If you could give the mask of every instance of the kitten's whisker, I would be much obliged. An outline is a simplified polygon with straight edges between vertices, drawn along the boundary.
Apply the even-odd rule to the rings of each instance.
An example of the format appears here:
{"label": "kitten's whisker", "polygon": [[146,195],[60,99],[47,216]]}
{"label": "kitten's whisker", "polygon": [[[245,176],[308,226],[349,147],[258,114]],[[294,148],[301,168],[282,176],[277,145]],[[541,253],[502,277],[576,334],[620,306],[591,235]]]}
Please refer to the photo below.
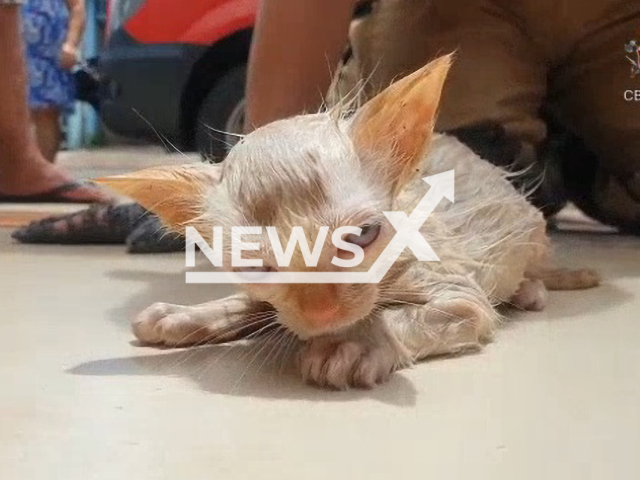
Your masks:
{"label": "kitten's whisker", "polygon": [[216,137],[212,134],[208,132],[207,133],[207,137],[210,139],[218,141],[225,145],[225,146],[227,149],[227,150],[233,147],[233,146],[234,145],[227,141]]}
{"label": "kitten's whisker", "polygon": [[[214,365],[220,361],[230,352],[235,348],[231,347],[227,349],[220,355],[207,365],[202,371],[201,376],[202,376]],[[264,333],[268,329],[274,327],[274,323],[268,323],[257,331],[253,332],[249,335],[242,339],[248,341],[253,339]]]}
{"label": "kitten's whisker", "polygon": [[274,335],[278,335],[278,330],[276,330],[273,332],[261,342],[262,346],[256,351],[251,360],[246,367],[231,390],[230,393],[232,394],[237,391],[242,381],[259,355],[269,343],[269,341],[273,339]]}
{"label": "kitten's whisker", "polygon": [[280,364],[279,373],[281,376],[283,373],[284,367],[290,362],[292,353],[296,353],[296,347],[298,346],[299,340],[296,335],[293,334],[287,330],[288,335],[289,339],[287,344],[284,349],[283,354],[280,360]]}
{"label": "kitten's whisker", "polygon": [[152,125],[150,121],[145,118],[137,109],[133,108],[132,107],[132,111],[149,126],[162,142],[165,149],[169,150],[166,145],[168,144],[170,146],[178,153],[179,153],[185,157],[188,157],[185,153],[180,150],[163,135]]}
{"label": "kitten's whisker", "polygon": [[[206,344],[215,344],[226,343],[230,340],[225,340],[221,343],[220,340],[227,337],[232,336],[243,329],[262,324],[262,322],[272,320],[270,319],[257,319],[249,323],[245,322],[233,322],[224,328],[217,329],[212,332],[201,340],[189,346],[185,350],[185,356],[188,357],[190,353],[195,352],[196,349]],[[181,362],[177,366],[185,362],[189,358],[183,358]],[[201,328],[211,328],[211,325],[206,325]],[[271,325],[268,322],[268,324],[261,328],[265,328]],[[235,339],[231,338],[232,342]]]}
{"label": "kitten's whisker", "polygon": [[[255,373],[259,373],[262,368],[267,362],[273,352],[277,352],[284,342],[282,341],[287,339],[287,331],[284,327],[280,326],[281,328],[278,329],[277,332],[280,336],[276,335],[273,347],[269,351],[264,359],[262,363],[258,368]],[[274,355],[274,359],[277,358],[277,354]]]}
{"label": "kitten's whisker", "polygon": [[[223,328],[215,329],[208,335],[202,339],[189,345],[185,345],[178,348],[184,348],[184,354],[177,359],[175,363],[168,368],[177,368],[187,361],[196,348],[209,344],[214,344],[224,337],[232,336],[243,329],[259,325],[263,322],[273,320],[265,317],[267,319],[258,318],[250,322],[233,322]],[[207,324],[192,332],[184,336],[179,342],[180,344],[187,338],[192,335],[195,335],[203,330],[212,328],[211,324]],[[234,341],[233,337],[230,341]],[[226,341],[220,343],[228,343]]]}
{"label": "kitten's whisker", "polygon": [[201,122],[202,127],[203,126],[207,129],[216,133],[223,134],[221,135],[226,135],[238,138],[238,139],[242,139],[246,136],[245,135],[231,132],[217,129],[206,124]]}

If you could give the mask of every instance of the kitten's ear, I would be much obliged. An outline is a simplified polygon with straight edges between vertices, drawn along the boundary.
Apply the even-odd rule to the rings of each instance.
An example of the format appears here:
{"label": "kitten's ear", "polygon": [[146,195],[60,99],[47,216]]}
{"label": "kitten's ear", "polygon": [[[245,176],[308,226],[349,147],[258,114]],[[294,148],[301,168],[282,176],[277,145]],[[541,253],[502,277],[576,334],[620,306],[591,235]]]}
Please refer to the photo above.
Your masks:
{"label": "kitten's ear", "polygon": [[158,215],[169,228],[182,233],[186,225],[196,223],[202,212],[207,191],[220,182],[221,174],[221,166],[215,165],[182,165],[178,166],[167,166],[151,168],[128,174],[114,176],[95,179],[97,183],[110,187],[116,191],[135,200],[148,210]]}
{"label": "kitten's ear", "polygon": [[421,159],[428,146],[432,133],[444,83],[452,62],[452,54],[434,60],[419,70],[395,82],[360,108],[356,113],[352,126],[351,136],[358,153],[364,161],[374,161],[384,156],[386,162],[390,154],[392,161],[391,165],[386,165],[394,190],[404,184],[415,170],[415,166]]}

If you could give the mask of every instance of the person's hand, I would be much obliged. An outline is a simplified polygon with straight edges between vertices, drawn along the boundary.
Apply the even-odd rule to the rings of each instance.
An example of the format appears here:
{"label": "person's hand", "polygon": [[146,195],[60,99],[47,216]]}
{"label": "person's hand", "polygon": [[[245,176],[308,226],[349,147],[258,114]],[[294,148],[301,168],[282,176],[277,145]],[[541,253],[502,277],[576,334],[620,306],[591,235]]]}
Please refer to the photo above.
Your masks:
{"label": "person's hand", "polygon": [[62,47],[60,53],[59,59],[59,63],[62,68],[66,70],[71,70],[78,62],[78,52],[77,48],[69,44],[65,43]]}

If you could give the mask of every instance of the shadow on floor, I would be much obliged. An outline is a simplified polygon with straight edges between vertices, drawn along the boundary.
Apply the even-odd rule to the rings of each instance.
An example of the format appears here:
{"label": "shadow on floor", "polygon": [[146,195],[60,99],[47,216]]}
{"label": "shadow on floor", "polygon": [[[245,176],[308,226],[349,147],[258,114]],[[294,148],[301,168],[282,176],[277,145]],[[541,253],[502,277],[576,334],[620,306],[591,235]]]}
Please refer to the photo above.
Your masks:
{"label": "shadow on floor", "polygon": [[68,371],[74,375],[102,376],[121,375],[132,376],[141,375],[174,376],[188,379],[204,391],[215,394],[283,400],[346,402],[369,398],[383,403],[400,407],[410,407],[416,404],[417,392],[412,382],[401,373],[394,374],[389,382],[371,390],[330,391],[303,384],[293,367],[292,348],[278,352],[277,344],[265,341],[205,346],[187,349],[166,350],[155,354],[92,361],[81,364]]}

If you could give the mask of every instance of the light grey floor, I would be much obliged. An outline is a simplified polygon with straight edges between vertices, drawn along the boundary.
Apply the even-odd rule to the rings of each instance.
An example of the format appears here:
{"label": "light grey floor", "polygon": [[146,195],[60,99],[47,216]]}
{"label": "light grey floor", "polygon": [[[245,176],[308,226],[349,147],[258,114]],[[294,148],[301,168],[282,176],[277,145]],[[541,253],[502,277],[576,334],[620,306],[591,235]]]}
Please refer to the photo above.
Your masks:
{"label": "light grey floor", "polygon": [[122,247],[32,247],[12,245],[6,231],[0,231],[0,338],[0,478],[8,480],[173,479],[494,479],[640,479],[640,240],[605,234],[565,234],[554,237],[562,265],[595,267],[604,275],[604,285],[592,291],[552,293],[548,310],[539,314],[522,314],[504,327],[493,344],[477,355],[431,361],[395,375],[390,383],[372,391],[326,392],[303,386],[279,361],[263,363],[265,355],[242,347],[208,347],[186,352],[145,348],[134,345],[127,325],[135,313],[155,300],[182,303],[202,301],[228,293],[219,287],[183,284],[183,255],[126,256]]}

